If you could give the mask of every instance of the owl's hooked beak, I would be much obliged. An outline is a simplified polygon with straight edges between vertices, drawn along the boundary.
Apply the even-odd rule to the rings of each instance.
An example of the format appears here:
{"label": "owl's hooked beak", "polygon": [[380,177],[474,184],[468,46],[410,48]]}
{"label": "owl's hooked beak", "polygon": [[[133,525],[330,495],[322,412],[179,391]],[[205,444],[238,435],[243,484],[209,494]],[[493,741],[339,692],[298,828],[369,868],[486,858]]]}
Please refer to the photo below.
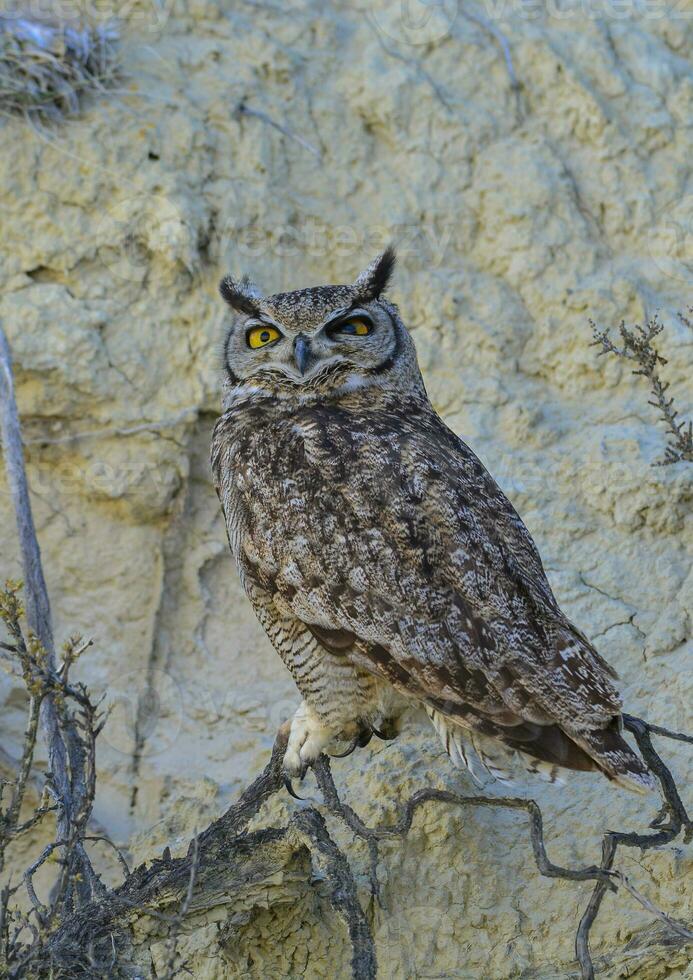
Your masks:
{"label": "owl's hooked beak", "polygon": [[302,333],[295,338],[293,350],[295,363],[301,375],[305,374],[306,368],[310,359],[310,345],[309,341]]}

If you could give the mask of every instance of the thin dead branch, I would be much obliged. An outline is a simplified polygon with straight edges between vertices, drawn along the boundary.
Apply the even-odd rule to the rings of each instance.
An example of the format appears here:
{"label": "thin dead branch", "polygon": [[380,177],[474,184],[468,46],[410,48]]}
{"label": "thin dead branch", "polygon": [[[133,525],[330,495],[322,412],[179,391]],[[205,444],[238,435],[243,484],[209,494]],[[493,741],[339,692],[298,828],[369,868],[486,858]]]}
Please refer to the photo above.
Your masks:
{"label": "thin dead branch", "polygon": [[199,842],[196,836],[192,842],[192,851],[188,884],[183,900],[178,911],[172,920],[170,933],[166,945],[166,960],[162,980],[173,980],[183,970],[183,966],[175,967],[175,961],[177,956],[179,935],[191,904],[193,891],[199,868]]}
{"label": "thin dead branch", "polygon": [[[6,473],[17,524],[25,587],[26,614],[28,625],[45,652],[48,668],[55,668],[55,656],[50,607],[32,513],[24,464],[20,424],[14,392],[11,352],[4,332],[0,326],[0,430]],[[67,750],[58,728],[57,712],[52,696],[46,696],[41,703],[41,722],[48,752],[52,778],[61,808],[59,820],[59,836],[67,838],[73,802],[70,784]]]}
{"label": "thin dead branch", "polygon": [[615,871],[611,873],[618,881],[636,900],[643,907],[654,916],[664,922],[671,930],[679,935],[687,941],[693,942],[693,931],[659,909],[648,899],[639,892],[632,884],[627,876],[622,871]]}
{"label": "thin dead branch", "polygon": [[[57,666],[49,602],[28,491],[18,414],[15,400],[10,350],[4,333],[0,327],[0,431],[6,474],[16,519],[24,577],[23,602],[20,598],[20,583],[8,583],[0,595],[0,615],[11,641],[3,644],[3,657],[22,679],[28,695],[27,718],[21,756],[15,777],[5,781],[3,791],[10,787],[7,801],[0,795],[0,869],[4,866],[7,848],[21,835],[50,813],[55,816],[55,839],[24,874],[24,885],[32,905],[33,915],[44,931],[74,912],[79,906],[107,893],[93,867],[84,846],[96,791],[96,740],[104,722],[84,685],[71,683],[70,670],[90,643],[74,636],[62,647],[62,663]],[[20,971],[43,944],[45,939],[26,941],[23,935],[35,936],[34,926],[30,919],[7,905],[14,891],[3,893],[1,916],[5,931],[0,934],[0,955],[10,977],[15,966]],[[48,793],[28,819],[20,822],[20,813],[25,799],[40,727],[46,744],[49,766],[44,793]],[[33,884],[33,875],[49,858],[57,863],[57,876],[48,903],[40,902]],[[10,919],[14,925],[14,938],[10,940]]]}
{"label": "thin dead branch", "polygon": [[498,45],[502,53],[512,90],[516,92],[520,92],[521,84],[515,70],[511,53],[509,42],[503,33],[485,16],[477,12],[470,10],[466,7],[463,7],[461,12],[464,17],[476,24],[492,38]]}
{"label": "thin dead branch", "polygon": [[[0,868],[4,865],[7,849],[24,833],[33,828],[50,813],[56,819],[55,839],[44,847],[22,876],[22,883],[31,906],[29,917],[10,903],[18,887],[4,891],[0,897],[0,918],[5,929],[0,935],[0,975],[10,977],[24,977],[29,966],[45,964],[46,939],[57,926],[83,904],[105,896],[107,890],[94,870],[85,850],[85,842],[106,838],[87,833],[96,790],[96,739],[102,725],[101,717],[83,685],[71,683],[70,668],[89,643],[73,636],[63,648],[64,661],[57,670],[35,634],[25,631],[21,621],[24,610],[19,597],[19,583],[9,583],[0,594],[0,617],[12,639],[18,670],[28,693],[27,720],[21,758],[13,779],[5,779],[0,800]],[[27,819],[20,821],[38,736],[38,719],[42,705],[50,698],[54,707],[58,735],[68,749],[70,799],[79,803],[66,813],[52,773],[47,774],[44,792],[33,812]],[[49,897],[41,901],[34,884],[35,874],[48,862],[55,862],[56,874]]]}
{"label": "thin dead branch", "polygon": [[311,808],[297,812],[293,822],[298,834],[306,840],[315,865],[329,884],[329,900],[335,911],[343,918],[348,929],[352,950],[352,974],[355,980],[374,980],[377,974],[375,946],[369,924],[358,900],[356,883],[346,858],[329,835],[324,819],[317,810]]}
{"label": "thin dead branch", "polygon": [[156,421],[150,421],[131,426],[109,427],[79,431],[56,437],[52,437],[47,435],[24,439],[24,446],[36,445],[43,446],[68,444],[82,440],[103,439],[114,437],[126,437],[143,434],[159,432],[177,428],[186,422],[196,419],[199,413],[197,408],[188,408],[169,418]]}
{"label": "thin dead branch", "polygon": [[241,101],[236,109],[239,116],[243,115],[257,118],[278,131],[287,138],[295,142],[314,155],[318,161],[322,161],[322,154],[318,149],[302,137],[274,119],[262,110],[256,109],[247,105],[245,101]]}

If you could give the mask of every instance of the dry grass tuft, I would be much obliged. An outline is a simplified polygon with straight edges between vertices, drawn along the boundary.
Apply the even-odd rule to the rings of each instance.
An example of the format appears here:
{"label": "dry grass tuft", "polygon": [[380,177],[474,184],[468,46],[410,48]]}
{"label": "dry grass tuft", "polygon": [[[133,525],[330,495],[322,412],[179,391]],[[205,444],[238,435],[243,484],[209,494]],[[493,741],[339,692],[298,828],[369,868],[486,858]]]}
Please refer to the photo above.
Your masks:
{"label": "dry grass tuft", "polygon": [[60,119],[78,112],[84,95],[90,91],[101,91],[116,80],[118,71],[117,47],[118,33],[113,24],[90,25],[85,23],[76,25],[61,24],[15,16],[9,17],[0,15],[0,111],[49,119]]}

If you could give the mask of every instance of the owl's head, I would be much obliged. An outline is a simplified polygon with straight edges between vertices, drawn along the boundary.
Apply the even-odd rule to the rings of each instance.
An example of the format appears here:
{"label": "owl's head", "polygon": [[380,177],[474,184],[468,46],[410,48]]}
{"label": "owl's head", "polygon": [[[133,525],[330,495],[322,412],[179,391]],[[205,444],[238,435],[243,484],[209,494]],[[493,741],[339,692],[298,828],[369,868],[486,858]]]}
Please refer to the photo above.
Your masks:
{"label": "owl's head", "polygon": [[395,251],[389,247],[367,267],[351,285],[319,286],[265,296],[248,279],[236,280],[226,277],[220,284],[221,295],[236,313],[224,345],[224,363],[228,384],[269,391],[274,394],[327,396],[369,387],[403,389],[417,383],[422,386],[413,343],[394,306],[383,297],[395,264]]}

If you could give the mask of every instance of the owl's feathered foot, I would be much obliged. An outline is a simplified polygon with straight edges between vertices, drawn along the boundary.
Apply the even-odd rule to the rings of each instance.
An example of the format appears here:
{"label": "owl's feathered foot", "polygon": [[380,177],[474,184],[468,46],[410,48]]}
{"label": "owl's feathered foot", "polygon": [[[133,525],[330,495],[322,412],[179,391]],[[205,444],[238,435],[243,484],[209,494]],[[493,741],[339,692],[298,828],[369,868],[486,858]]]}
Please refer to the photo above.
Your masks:
{"label": "owl's feathered foot", "polygon": [[301,784],[309,767],[323,752],[334,737],[333,731],[324,725],[314,710],[304,701],[299,706],[290,724],[288,743],[283,759],[284,783],[288,793],[295,799],[301,801],[310,801],[310,799],[300,796],[294,787],[295,783]]}
{"label": "owl's feathered foot", "polygon": [[[297,800],[304,800],[295,790],[294,784],[303,780],[310,765],[336,741],[342,741],[350,737],[351,733],[342,732],[338,734],[323,724],[315,711],[303,701],[291,721],[287,748],[283,759],[284,781],[287,791]],[[363,724],[358,729],[344,752],[327,752],[333,758],[343,758],[352,754],[357,748],[366,746],[374,735],[383,740],[389,740],[397,737],[398,731],[395,721],[385,720],[379,728]]]}
{"label": "owl's feathered foot", "polygon": [[334,737],[334,733],[323,724],[315,712],[303,701],[297,710],[291,723],[287,747],[283,761],[283,768],[286,775],[289,779],[303,779],[310,764],[315,761]]}

